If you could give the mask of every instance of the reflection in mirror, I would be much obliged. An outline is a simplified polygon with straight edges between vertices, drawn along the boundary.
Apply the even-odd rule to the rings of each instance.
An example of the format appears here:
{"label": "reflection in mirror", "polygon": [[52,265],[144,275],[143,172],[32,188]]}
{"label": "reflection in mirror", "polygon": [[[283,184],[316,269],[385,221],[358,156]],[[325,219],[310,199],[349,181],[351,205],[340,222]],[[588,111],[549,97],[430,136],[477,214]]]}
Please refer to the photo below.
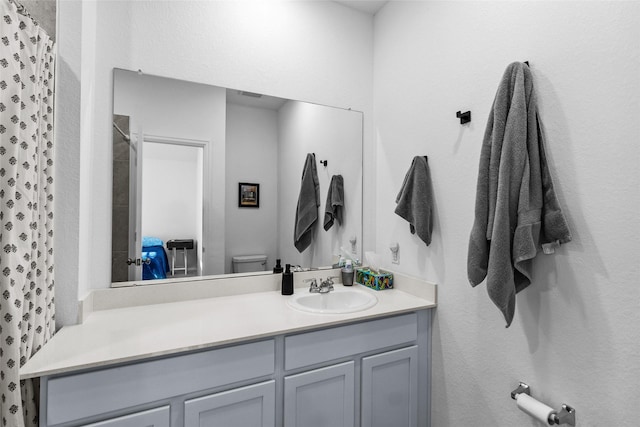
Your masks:
{"label": "reflection in mirror", "polygon": [[[361,259],[362,235],[362,113],[348,110],[121,70],[114,70],[113,135],[112,282],[155,283],[206,276],[271,270],[279,258],[284,263],[311,268],[331,266],[339,254]],[[315,153],[318,182],[318,218],[313,227],[311,245],[300,253],[294,245],[294,226],[305,161],[308,153]],[[328,190],[333,175],[343,176],[343,219],[327,230],[323,228]]]}

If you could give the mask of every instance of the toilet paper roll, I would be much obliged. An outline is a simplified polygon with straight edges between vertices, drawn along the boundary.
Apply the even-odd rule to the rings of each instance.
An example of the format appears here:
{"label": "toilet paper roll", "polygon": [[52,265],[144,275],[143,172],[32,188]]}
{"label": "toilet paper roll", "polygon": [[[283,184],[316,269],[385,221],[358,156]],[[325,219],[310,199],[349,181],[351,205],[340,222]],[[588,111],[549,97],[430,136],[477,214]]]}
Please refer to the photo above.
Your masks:
{"label": "toilet paper roll", "polygon": [[550,415],[554,412],[554,409],[550,407],[528,395],[524,393],[521,393],[516,396],[517,405],[519,409],[531,416],[537,420],[549,425],[549,419]]}

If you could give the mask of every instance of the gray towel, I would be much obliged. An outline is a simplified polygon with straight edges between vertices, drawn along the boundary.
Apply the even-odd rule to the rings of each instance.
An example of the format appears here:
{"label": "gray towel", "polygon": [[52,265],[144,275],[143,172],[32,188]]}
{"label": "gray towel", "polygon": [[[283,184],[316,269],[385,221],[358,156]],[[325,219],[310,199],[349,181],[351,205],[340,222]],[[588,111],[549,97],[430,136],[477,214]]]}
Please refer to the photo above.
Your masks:
{"label": "gray towel", "polygon": [[294,244],[298,251],[302,252],[311,244],[313,237],[313,228],[318,219],[318,206],[320,206],[319,189],[319,182],[317,174],[315,158],[314,154],[307,154],[302,176],[301,185],[296,212],[294,231]]}
{"label": "gray towel", "polygon": [[481,151],[475,210],[475,218],[470,238],[467,264],[469,280],[472,286],[479,285],[486,277],[487,291],[492,301],[502,312],[508,327],[512,322],[515,310],[515,295],[532,283],[532,262],[541,246],[545,253],[551,253],[557,245],[571,241],[571,235],[555,194],[544,151],[544,144],[530,69],[524,63],[512,63],[507,68],[502,78],[490,113]]}
{"label": "gray towel", "polygon": [[416,156],[413,160],[411,166],[406,175],[401,189],[396,198],[397,207],[394,212],[409,222],[410,226],[410,233],[415,234],[429,246],[433,227],[432,212],[433,201],[432,198],[432,187],[429,167],[426,156]]}
{"label": "gray towel", "polygon": [[344,188],[343,177],[340,175],[334,175],[331,180],[326,200],[324,220],[324,227],[325,231],[329,230],[333,225],[336,219],[339,225],[342,225],[344,204]]}

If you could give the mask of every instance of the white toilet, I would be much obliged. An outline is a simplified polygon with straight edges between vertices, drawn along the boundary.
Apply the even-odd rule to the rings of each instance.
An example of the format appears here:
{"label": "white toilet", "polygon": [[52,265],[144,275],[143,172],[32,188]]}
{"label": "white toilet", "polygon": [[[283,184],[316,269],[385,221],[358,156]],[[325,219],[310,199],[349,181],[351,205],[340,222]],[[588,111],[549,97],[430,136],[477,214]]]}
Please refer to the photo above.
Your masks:
{"label": "white toilet", "polygon": [[259,255],[252,255],[232,256],[232,273],[239,273],[261,271],[267,271],[267,256],[261,254]]}

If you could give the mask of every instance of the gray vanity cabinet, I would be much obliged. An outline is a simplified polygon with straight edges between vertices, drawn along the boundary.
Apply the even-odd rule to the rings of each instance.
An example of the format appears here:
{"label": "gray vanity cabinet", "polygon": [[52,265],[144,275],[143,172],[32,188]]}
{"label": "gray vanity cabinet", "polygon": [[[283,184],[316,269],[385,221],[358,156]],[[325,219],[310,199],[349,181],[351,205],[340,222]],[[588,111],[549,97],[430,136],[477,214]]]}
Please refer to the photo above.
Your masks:
{"label": "gray vanity cabinet", "polygon": [[265,382],[185,401],[184,425],[198,427],[275,427],[275,380]]}
{"label": "gray vanity cabinet", "polygon": [[280,335],[256,341],[84,371],[42,377],[41,385],[41,427],[277,427],[429,427],[430,337],[431,310],[413,312],[286,335]]}
{"label": "gray vanity cabinet", "polygon": [[354,379],[355,369],[352,361],[285,377],[284,382],[284,427],[354,427]]}

